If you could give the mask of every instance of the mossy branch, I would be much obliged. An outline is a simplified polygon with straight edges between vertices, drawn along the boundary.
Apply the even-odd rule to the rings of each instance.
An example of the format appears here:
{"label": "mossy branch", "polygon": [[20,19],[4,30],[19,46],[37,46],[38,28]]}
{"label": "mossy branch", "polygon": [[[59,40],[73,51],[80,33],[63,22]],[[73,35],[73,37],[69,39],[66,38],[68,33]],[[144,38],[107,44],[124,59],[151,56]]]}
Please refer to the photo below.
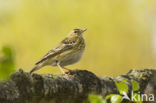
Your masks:
{"label": "mossy branch", "polygon": [[[93,73],[86,70],[76,70],[70,71],[65,75],[59,75],[45,74],[46,75],[35,74],[31,75],[21,69],[11,75],[9,79],[5,81],[0,83],[0,103],[88,103],[88,94],[92,93],[95,94],[99,94],[103,96],[104,97],[109,94],[114,93],[118,94],[118,91],[116,87],[115,82],[117,82],[121,81],[126,78],[128,79],[127,83],[131,91],[131,79],[135,80],[139,83],[140,87],[140,92],[143,93],[151,93],[151,92],[156,94],[156,79],[155,81],[156,74],[156,70],[151,70],[147,69],[143,70],[132,70],[127,73],[127,74],[119,76],[116,78],[107,77],[103,77],[99,78],[94,74]],[[150,86],[150,91],[149,89]]]}

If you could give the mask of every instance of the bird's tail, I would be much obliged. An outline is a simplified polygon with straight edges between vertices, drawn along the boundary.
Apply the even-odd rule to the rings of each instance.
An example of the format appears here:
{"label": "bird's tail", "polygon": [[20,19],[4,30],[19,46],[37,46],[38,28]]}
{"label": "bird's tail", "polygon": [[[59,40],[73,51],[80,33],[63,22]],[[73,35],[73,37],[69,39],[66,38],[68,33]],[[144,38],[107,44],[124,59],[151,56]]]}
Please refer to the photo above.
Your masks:
{"label": "bird's tail", "polygon": [[30,72],[31,75],[32,73],[33,72],[41,68],[41,66],[36,65]]}

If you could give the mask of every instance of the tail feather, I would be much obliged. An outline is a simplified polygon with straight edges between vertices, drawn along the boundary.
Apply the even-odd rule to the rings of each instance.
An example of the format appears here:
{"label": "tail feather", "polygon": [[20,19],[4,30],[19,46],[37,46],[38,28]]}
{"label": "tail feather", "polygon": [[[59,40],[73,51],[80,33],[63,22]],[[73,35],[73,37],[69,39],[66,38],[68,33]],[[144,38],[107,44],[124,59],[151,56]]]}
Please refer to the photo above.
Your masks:
{"label": "tail feather", "polygon": [[33,72],[41,68],[40,66],[36,65],[30,72],[31,75],[32,73]]}

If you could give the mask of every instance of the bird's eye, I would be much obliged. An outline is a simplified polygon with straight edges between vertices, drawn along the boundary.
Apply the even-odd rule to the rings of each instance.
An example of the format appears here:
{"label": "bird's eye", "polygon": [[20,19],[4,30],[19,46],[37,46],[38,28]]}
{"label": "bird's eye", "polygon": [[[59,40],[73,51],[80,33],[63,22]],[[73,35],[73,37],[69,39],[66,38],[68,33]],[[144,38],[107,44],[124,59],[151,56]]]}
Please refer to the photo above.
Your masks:
{"label": "bird's eye", "polygon": [[79,32],[75,30],[74,33],[78,33]]}

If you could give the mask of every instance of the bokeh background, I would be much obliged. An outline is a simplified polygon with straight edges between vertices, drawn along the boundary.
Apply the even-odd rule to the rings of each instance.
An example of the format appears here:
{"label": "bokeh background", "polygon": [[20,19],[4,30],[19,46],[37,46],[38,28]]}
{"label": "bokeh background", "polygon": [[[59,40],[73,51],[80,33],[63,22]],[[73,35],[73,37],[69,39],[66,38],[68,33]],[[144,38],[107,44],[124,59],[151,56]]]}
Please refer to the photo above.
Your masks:
{"label": "bokeh background", "polygon": [[[31,70],[33,67],[35,62],[39,60],[44,54],[52,48],[56,46],[72,29],[77,28],[87,28],[88,30],[84,35],[86,42],[86,49],[83,57],[80,62],[74,65],[68,66],[68,68],[73,69],[77,68],[82,69],[86,69],[91,71],[100,76],[107,75],[112,76],[116,76],[127,72],[131,69],[136,68],[156,68],[156,0],[0,0],[0,48],[6,48],[2,46],[8,45],[10,46],[14,56],[15,60],[14,64],[15,64],[14,68],[17,69],[21,68],[27,71]],[[57,74],[62,72],[56,67],[45,67],[36,72],[38,73],[52,73]],[[1,53],[1,57],[5,55]],[[4,70],[6,68],[0,68]]]}

